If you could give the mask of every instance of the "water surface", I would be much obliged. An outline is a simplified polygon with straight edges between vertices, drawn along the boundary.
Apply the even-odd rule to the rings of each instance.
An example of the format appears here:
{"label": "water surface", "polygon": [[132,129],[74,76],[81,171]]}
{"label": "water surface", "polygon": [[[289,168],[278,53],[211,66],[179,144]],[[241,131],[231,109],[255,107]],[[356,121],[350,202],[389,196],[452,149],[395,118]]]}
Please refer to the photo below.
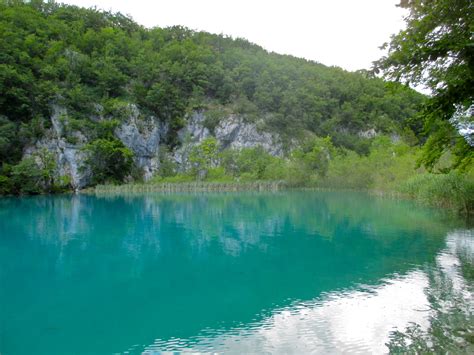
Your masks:
{"label": "water surface", "polygon": [[444,270],[460,283],[466,282],[456,267],[456,248],[463,248],[473,256],[473,233],[459,221],[432,209],[422,208],[409,202],[375,198],[362,193],[304,192],[96,196],[62,196],[0,199],[0,354],[109,353],[131,353],[168,351],[286,353],[386,352],[390,331],[404,329],[412,322],[429,328],[431,308],[427,294],[431,286],[429,270]]}

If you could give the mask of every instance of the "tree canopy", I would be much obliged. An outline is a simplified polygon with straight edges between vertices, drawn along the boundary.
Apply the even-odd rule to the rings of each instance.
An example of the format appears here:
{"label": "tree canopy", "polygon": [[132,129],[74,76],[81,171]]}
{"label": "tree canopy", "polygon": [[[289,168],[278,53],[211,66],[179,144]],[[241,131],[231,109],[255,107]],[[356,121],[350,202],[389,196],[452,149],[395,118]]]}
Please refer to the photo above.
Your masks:
{"label": "tree canopy", "polygon": [[474,123],[472,115],[472,108],[474,104],[474,6],[471,0],[401,0],[399,6],[408,9],[409,13],[406,19],[406,28],[392,37],[390,42],[383,46],[388,49],[388,54],[375,63],[375,69],[383,71],[386,78],[416,85],[423,85],[431,90],[431,96],[420,116],[425,121],[425,133],[429,136],[422,159],[428,167],[433,167],[448,148],[456,157],[453,167],[462,169],[471,164],[474,155],[470,137],[462,137],[456,129],[460,119],[472,128],[469,135],[473,135],[472,129]]}
{"label": "tree canopy", "polygon": [[[161,143],[170,151],[179,146],[178,132],[185,124],[189,114],[198,110],[206,111],[205,125],[212,132],[224,115],[236,114],[266,131],[277,134],[286,148],[296,141],[301,142],[308,136],[330,137],[331,145],[368,155],[371,143],[362,133],[374,129],[378,134],[410,135],[415,145],[421,128],[418,122],[413,120],[426,97],[399,83],[390,83],[363,72],[348,72],[338,67],[328,67],[313,61],[272,53],[245,40],[191,30],[180,26],[165,28],[144,28],[123,14],[84,8],[47,1],[0,0],[0,177],[0,185],[9,186],[15,166],[25,159],[25,152],[48,134],[52,124],[53,107],[62,107],[68,113],[59,117],[62,127],[59,137],[77,148],[87,147],[89,168],[95,171],[96,182],[124,181],[133,170],[131,153],[116,140],[115,131],[130,114],[130,104],[136,105],[140,114],[137,120],[152,118],[169,128]],[[281,174],[281,164],[265,156],[270,163],[263,165],[260,150],[245,151],[234,165],[243,173],[260,178],[272,174]],[[319,170],[321,177],[327,173],[327,148],[312,147],[299,155],[298,166]],[[202,165],[197,154],[195,165]],[[21,166],[33,166],[30,160]],[[255,164],[247,164],[252,159]]]}

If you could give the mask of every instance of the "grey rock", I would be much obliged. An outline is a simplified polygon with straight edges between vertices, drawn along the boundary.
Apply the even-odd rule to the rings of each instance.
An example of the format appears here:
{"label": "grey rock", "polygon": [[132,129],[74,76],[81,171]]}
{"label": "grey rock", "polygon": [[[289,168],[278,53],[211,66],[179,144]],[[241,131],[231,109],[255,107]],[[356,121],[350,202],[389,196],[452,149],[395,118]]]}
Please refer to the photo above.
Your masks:
{"label": "grey rock", "polygon": [[76,190],[86,187],[90,181],[91,175],[90,170],[86,167],[82,168],[85,159],[85,155],[81,148],[87,140],[80,132],[74,132],[74,136],[79,143],[77,145],[68,143],[62,135],[64,128],[60,117],[67,116],[67,112],[65,108],[53,104],[52,109],[53,112],[51,117],[52,125],[52,129],[40,140],[35,145],[25,148],[24,156],[32,155],[41,150],[46,149],[54,154],[56,161],[58,171],[57,176],[69,176],[71,179],[71,186]]}
{"label": "grey rock", "polygon": [[[80,131],[68,132],[69,136],[68,140],[63,137],[67,120],[67,109],[58,105],[52,105],[52,128],[48,130],[43,138],[25,150],[24,155],[30,155],[42,149],[47,149],[55,154],[58,170],[58,175],[70,177],[72,186],[77,190],[86,187],[91,181],[91,171],[83,166],[86,157],[82,148],[89,141]],[[144,117],[136,105],[130,104],[127,109],[127,116],[113,134],[127,147],[133,151],[136,165],[142,169],[145,181],[149,179],[160,169],[160,146],[169,131],[169,127],[153,116]],[[230,115],[221,121],[214,131],[214,135],[222,149],[228,148],[239,149],[261,146],[264,150],[273,155],[278,156],[283,155],[283,148],[278,136],[267,132],[260,131],[256,124],[246,122],[239,115]],[[185,171],[190,167],[188,158],[192,148],[207,138],[212,137],[211,131],[204,126],[205,112],[198,111],[188,115],[187,124],[178,133],[178,138],[181,144],[173,151],[167,154],[177,163],[178,170]],[[98,115],[90,119],[99,120],[110,119],[102,116],[102,110],[97,106]]]}
{"label": "grey rock", "polygon": [[201,111],[197,111],[199,112],[194,112],[188,117],[186,126],[181,129],[178,133],[178,137],[180,141],[186,143],[190,141],[195,142],[200,142],[205,139],[210,137],[211,135],[208,129],[204,126],[205,114]]}
{"label": "grey rock", "polygon": [[281,156],[283,153],[283,148],[277,136],[270,133],[260,131],[254,123],[245,123],[242,117],[235,115],[229,115],[227,118],[221,121],[215,130],[215,136],[223,149],[228,148],[239,149],[246,148],[261,147],[270,154],[276,156]]}
{"label": "grey rock", "polygon": [[140,117],[140,113],[138,109],[135,105],[130,105],[130,115],[127,120],[122,123],[115,131],[117,138],[121,140],[126,147],[133,151],[135,158],[135,162],[143,171],[145,180],[149,180],[159,168],[159,161],[158,156],[160,143],[168,130],[167,126],[163,124],[154,116],[144,117]]}
{"label": "grey rock", "polygon": [[[221,120],[219,124],[215,129],[214,136],[222,149],[230,148],[234,149],[251,148],[260,146],[268,153],[275,156],[282,156],[284,151],[278,136],[267,132],[263,132],[258,129],[256,124],[245,122],[243,118],[237,115],[232,114]],[[190,168],[189,155],[194,146],[200,144],[203,140],[212,136],[209,130],[204,126],[205,112],[195,112],[188,117],[186,126],[179,131],[178,135],[181,145],[171,153],[171,157],[175,162],[180,172],[186,171]]]}
{"label": "grey rock", "polygon": [[358,134],[359,137],[369,139],[377,136],[378,134],[374,128],[372,128],[365,131],[359,131]]}

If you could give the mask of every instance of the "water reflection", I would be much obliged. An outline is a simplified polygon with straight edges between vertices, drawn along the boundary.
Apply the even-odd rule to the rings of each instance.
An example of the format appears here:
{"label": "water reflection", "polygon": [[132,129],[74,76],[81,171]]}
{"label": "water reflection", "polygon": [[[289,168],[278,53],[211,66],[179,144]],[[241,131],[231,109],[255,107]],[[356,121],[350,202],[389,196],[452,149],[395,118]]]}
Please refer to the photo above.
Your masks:
{"label": "water reflection", "polygon": [[443,260],[451,255],[445,241],[449,232],[460,226],[460,222],[430,209],[419,208],[408,202],[385,200],[356,193],[289,192],[291,193],[121,196],[109,197],[77,196],[0,199],[0,252],[2,289],[0,303],[5,306],[0,322],[0,353],[29,353],[33,344],[36,353],[107,353],[169,350],[255,352],[360,351],[383,351],[391,329],[404,329],[412,321],[428,328],[431,312],[424,290],[431,285],[430,269],[443,268]]}
{"label": "water reflection", "polygon": [[404,276],[383,280],[383,285],[370,287],[366,292],[358,290],[333,292],[312,301],[299,302],[274,312],[271,316],[258,323],[248,324],[230,331],[221,333],[217,330],[212,334],[207,334],[191,339],[173,339],[169,341],[157,340],[145,349],[146,353],[166,351],[205,352],[216,351],[230,353],[356,353],[384,353],[387,349],[385,344],[389,339],[389,332],[397,328],[404,329],[411,321],[428,325],[429,302],[424,291],[428,284],[427,276],[418,270]]}
{"label": "water reflection", "polygon": [[438,255],[436,267],[431,268],[426,271],[429,281],[429,285],[425,291],[430,302],[430,323],[428,327],[423,327],[415,321],[404,329],[392,332],[388,346],[392,352],[401,353],[437,353],[470,354],[474,353],[474,230],[460,230],[449,233],[446,239],[446,248]]}
{"label": "water reflection", "polygon": [[[381,281],[380,285],[374,286],[360,285],[354,290],[331,292],[311,301],[294,303],[282,309],[275,310],[272,315],[260,321],[227,331],[221,332],[216,330],[192,339],[173,339],[169,341],[158,339],[143,351],[147,354],[154,354],[161,351],[210,352],[215,351],[229,353],[351,353],[355,354],[380,353],[387,353],[391,334],[397,330],[403,330],[414,324],[422,330],[426,331],[440,322],[436,310],[441,308],[447,315],[454,306],[462,308],[466,311],[467,327],[474,327],[472,321],[474,306],[473,285],[468,283],[461,273],[459,268],[467,262],[472,268],[474,259],[474,230],[459,230],[448,234],[446,238],[446,248],[439,253],[436,259],[436,267],[431,266],[426,271],[416,270],[402,276],[395,275]],[[432,282],[433,272],[444,278],[444,286],[448,284],[453,287],[447,290]],[[433,299],[433,293],[448,292],[448,297]],[[463,350],[473,350],[472,344],[462,346]],[[460,253],[468,258],[463,261],[459,259]],[[445,350],[460,350],[461,348],[441,348]],[[445,332],[446,337],[454,331],[450,329]],[[433,350],[429,348],[417,348],[416,350]],[[432,304],[439,300],[444,304]],[[397,348],[402,351],[410,348]]]}

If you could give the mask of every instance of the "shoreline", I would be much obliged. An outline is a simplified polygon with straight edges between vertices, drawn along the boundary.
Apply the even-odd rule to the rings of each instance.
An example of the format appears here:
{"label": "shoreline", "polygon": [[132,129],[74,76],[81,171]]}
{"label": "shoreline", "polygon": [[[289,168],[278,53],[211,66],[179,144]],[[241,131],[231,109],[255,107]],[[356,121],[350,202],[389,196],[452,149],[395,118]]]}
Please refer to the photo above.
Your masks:
{"label": "shoreline", "polygon": [[99,185],[95,187],[79,190],[76,194],[96,195],[146,193],[187,193],[185,192],[194,193],[247,192],[306,191],[354,191],[365,192],[375,197],[405,200],[413,201],[420,205],[443,210],[471,220],[474,215],[474,211],[462,209],[459,211],[457,206],[449,201],[440,202],[435,200],[428,200],[402,192],[391,190],[369,189],[337,188],[302,186],[298,187],[292,186],[285,181],[256,181],[254,182],[184,182],[141,184]]}
{"label": "shoreline", "polygon": [[223,192],[258,191],[281,191],[289,188],[288,184],[283,181],[258,181],[256,182],[182,182],[164,183],[142,184],[105,185],[99,185],[93,188],[82,190],[78,193],[95,194],[120,193],[126,193],[135,192],[139,193],[148,192]]}

